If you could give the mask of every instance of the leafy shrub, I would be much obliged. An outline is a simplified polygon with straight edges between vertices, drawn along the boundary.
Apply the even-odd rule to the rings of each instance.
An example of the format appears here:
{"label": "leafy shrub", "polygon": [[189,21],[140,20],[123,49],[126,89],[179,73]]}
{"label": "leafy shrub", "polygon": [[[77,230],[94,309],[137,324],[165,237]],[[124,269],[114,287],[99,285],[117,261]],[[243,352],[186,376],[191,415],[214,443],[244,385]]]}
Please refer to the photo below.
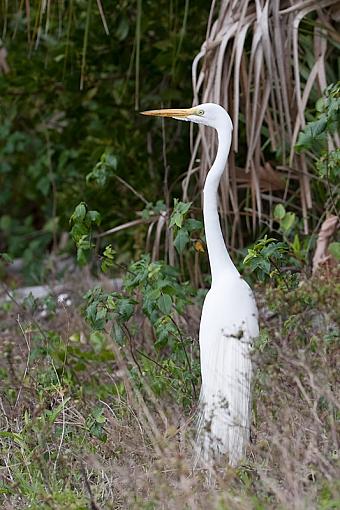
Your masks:
{"label": "leafy shrub", "polygon": [[[32,269],[34,281],[41,280],[39,256],[57,248],[60,233],[68,230],[68,219],[77,204],[82,200],[101,213],[103,228],[108,228],[134,217],[134,211],[140,209],[140,199],[129,192],[113,175],[121,176],[134,188],[140,190],[148,202],[157,201],[163,179],[163,164],[152,165],[153,153],[160,153],[163,141],[160,127],[138,115],[137,110],[180,101],[190,105],[192,96],[190,73],[192,56],[199,48],[210,6],[203,0],[194,3],[178,2],[171,8],[166,0],[150,2],[144,12],[123,0],[114,3],[82,1],[66,2],[47,10],[33,2],[28,13],[15,2],[7,2],[0,7],[4,26],[1,44],[8,52],[9,73],[0,75],[0,226],[1,230],[0,249],[17,258],[24,254],[26,266]],[[166,135],[176,143],[167,150],[174,180],[182,172],[186,159],[187,136],[182,136],[177,126],[168,124]],[[123,250],[130,256],[135,240],[133,231],[125,231],[116,238]],[[98,8],[101,3],[110,35],[106,35]],[[154,131],[152,154],[147,153],[148,133]],[[143,74],[148,74],[148,80],[140,79]]]}
{"label": "leafy shrub", "polygon": [[[106,292],[98,286],[85,295],[86,303],[85,315],[94,332],[104,331],[110,323],[111,334],[115,342],[131,350],[135,363],[132,374],[138,366],[139,373],[147,376],[150,385],[156,393],[172,390],[178,393],[178,398],[187,404],[191,402],[192,392],[196,393],[196,387],[199,370],[196,355],[192,356],[192,346],[193,339],[182,332],[177,319],[184,314],[186,306],[191,302],[193,292],[188,284],[179,281],[178,270],[160,261],[152,262],[149,255],[144,255],[141,259],[131,263],[127,269],[121,292]],[[154,337],[147,341],[139,334],[137,322],[148,320],[152,326]],[[109,246],[104,253],[104,257],[113,263],[113,254]],[[154,347],[150,350],[146,347],[149,343]],[[107,264],[104,259],[105,269]]]}
{"label": "leafy shrub", "polygon": [[340,148],[335,145],[332,136],[339,136],[340,118],[340,81],[327,87],[322,97],[317,101],[315,109],[316,111],[315,119],[308,122],[303,130],[300,134],[295,148],[297,152],[303,152],[308,151],[313,153],[316,158],[315,168],[319,176],[325,184],[326,196],[326,209],[338,215],[339,201],[339,190],[337,185],[340,177]]}

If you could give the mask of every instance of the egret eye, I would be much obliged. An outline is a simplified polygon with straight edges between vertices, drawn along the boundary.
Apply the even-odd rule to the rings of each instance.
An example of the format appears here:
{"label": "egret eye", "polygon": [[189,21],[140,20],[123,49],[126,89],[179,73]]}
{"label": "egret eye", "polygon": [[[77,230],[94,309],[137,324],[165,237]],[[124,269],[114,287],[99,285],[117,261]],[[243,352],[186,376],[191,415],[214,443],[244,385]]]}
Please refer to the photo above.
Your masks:
{"label": "egret eye", "polygon": [[205,112],[203,111],[205,110],[200,109],[198,110],[197,111],[197,115],[199,116],[203,116]]}

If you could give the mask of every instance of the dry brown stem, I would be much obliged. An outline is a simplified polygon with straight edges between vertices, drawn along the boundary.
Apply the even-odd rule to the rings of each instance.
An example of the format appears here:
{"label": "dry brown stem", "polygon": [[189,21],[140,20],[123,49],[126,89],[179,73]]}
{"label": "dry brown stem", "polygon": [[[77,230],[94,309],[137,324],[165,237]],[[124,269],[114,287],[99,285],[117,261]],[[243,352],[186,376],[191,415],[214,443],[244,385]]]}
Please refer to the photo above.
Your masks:
{"label": "dry brown stem", "polygon": [[[253,229],[270,207],[273,193],[284,195],[288,189],[289,195],[297,186],[291,179],[291,174],[299,179],[299,203],[304,221],[304,231],[308,234],[308,211],[313,206],[309,172],[311,161],[304,155],[295,154],[294,148],[299,132],[305,125],[305,110],[312,91],[321,95],[327,85],[326,62],[332,51],[332,40],[337,41],[335,26],[337,0],[303,0],[299,2],[291,2],[284,0],[264,0],[248,1],[222,0],[218,11],[217,2],[212,2],[206,39],[192,65],[194,104],[209,102],[219,103],[229,111],[234,125],[233,149],[225,177],[221,183],[221,195],[220,210],[227,239],[233,246],[242,244],[242,232],[240,228],[240,209],[244,200],[251,211]],[[213,131],[202,128],[192,144],[192,156],[187,175],[183,182],[183,198],[189,200],[201,188],[214,156],[217,140]],[[267,160],[263,135],[269,140],[271,151],[276,153],[289,185],[286,191],[278,183],[282,177],[272,163]],[[239,154],[240,147],[244,147],[239,138],[245,129],[247,154]],[[236,157],[244,161],[242,175],[237,167]],[[262,187],[265,181],[269,193],[264,196]],[[311,40],[306,43],[306,30]],[[196,163],[200,146],[200,161]],[[244,174],[248,177],[245,183]],[[227,230],[228,222],[231,228]]]}

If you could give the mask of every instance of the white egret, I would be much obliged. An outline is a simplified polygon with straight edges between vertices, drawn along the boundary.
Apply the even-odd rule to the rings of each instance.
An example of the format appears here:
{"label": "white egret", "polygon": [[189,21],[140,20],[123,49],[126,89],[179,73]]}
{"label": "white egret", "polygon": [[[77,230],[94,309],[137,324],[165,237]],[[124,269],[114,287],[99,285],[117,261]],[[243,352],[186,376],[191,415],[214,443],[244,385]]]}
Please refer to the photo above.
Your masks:
{"label": "white egret", "polygon": [[179,120],[185,120],[215,128],[218,135],[218,148],[215,160],[207,175],[204,187],[204,204],[203,211],[205,232],[212,279],[211,287],[206,296],[202,311],[199,336],[202,384],[200,399],[200,412],[197,439],[197,457],[209,466],[223,454],[227,454],[229,463],[234,466],[242,459],[249,438],[252,370],[250,351],[252,341],[258,334],[258,314],[256,305],[251,289],[241,277],[230,257],[224,241],[219,221],[217,200],[219,183],[225,168],[230,149],[233,127],[229,115],[220,105],[208,103],[186,109],[166,109],[141,112],[146,115],[169,117]]}

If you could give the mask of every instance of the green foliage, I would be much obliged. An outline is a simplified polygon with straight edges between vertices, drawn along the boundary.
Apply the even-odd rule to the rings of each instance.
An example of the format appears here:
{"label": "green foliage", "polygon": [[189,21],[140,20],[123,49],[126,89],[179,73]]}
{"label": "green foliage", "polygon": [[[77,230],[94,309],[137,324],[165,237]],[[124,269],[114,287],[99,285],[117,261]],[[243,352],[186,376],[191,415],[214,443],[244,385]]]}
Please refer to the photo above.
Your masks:
{"label": "green foliage", "polygon": [[107,420],[104,414],[104,408],[101,406],[96,406],[92,411],[87,420],[86,425],[90,433],[101,441],[105,443],[107,439],[107,435],[104,430],[105,424]]}
{"label": "green foliage", "polygon": [[[99,225],[101,221],[101,216],[98,211],[88,210],[85,203],[81,202],[76,207],[70,218],[70,222],[72,226],[71,231],[71,235],[77,247],[77,260],[80,265],[86,264],[90,250],[94,246],[91,240],[92,227],[95,225]],[[107,251],[106,259],[109,259],[109,251]]]}
{"label": "green foliage", "polygon": [[117,158],[113,155],[108,152],[104,152],[100,158],[100,160],[95,166],[91,172],[87,174],[86,179],[87,184],[94,184],[102,188],[106,185],[108,180],[114,173],[117,169]]}
{"label": "green foliage", "polygon": [[12,257],[7,253],[0,253],[0,261],[6,264],[7,265],[11,264],[13,261]]}
{"label": "green foliage", "polygon": [[[150,321],[154,331],[153,351],[148,353],[146,359],[142,352],[133,354],[139,358],[138,365],[143,373],[147,374],[149,378],[149,384],[158,391],[169,391],[169,380],[172,380],[170,388],[179,392],[179,397],[184,403],[189,403],[191,392],[190,385],[194,387],[197,382],[198,372],[198,364],[189,359],[188,351],[192,340],[186,337],[180,330],[176,321],[177,314],[183,314],[187,305],[191,302],[192,291],[187,283],[180,282],[178,271],[162,262],[152,262],[149,255],[145,255],[128,267],[121,292],[112,292],[108,293],[97,287],[86,294],[86,303],[85,316],[95,332],[103,331],[109,322],[112,322],[112,338],[119,344],[123,346],[131,345],[133,335],[138,336],[135,321],[141,314]],[[152,361],[155,357],[158,361]]]}
{"label": "green foliage", "polygon": [[284,234],[288,234],[291,230],[295,222],[296,218],[296,217],[295,213],[287,212],[286,213],[285,207],[281,204],[279,204],[275,207],[274,212],[274,218],[278,221],[280,225],[280,229],[282,230]]}
{"label": "green foliage", "polygon": [[280,242],[273,238],[268,238],[266,234],[262,239],[258,240],[251,248],[248,248],[248,253],[243,262],[245,266],[249,268],[251,272],[255,272],[260,281],[264,281],[266,277],[272,278],[274,277],[281,277],[281,271],[280,266],[284,263],[288,249],[286,243]]}
{"label": "green foliage", "polygon": [[174,230],[174,245],[178,253],[182,254],[190,241],[191,235],[194,231],[198,232],[203,230],[203,225],[201,221],[191,218],[187,219],[186,217],[189,211],[192,204],[189,202],[182,202],[175,198],[174,201],[174,207],[170,219],[169,227]]}
{"label": "green foliage", "polygon": [[316,105],[317,119],[313,121],[308,122],[304,130],[300,133],[298,141],[295,148],[298,152],[302,152],[306,150],[321,151],[327,151],[327,135],[332,134],[338,130],[340,125],[340,81],[327,87],[323,96],[317,101]]}
{"label": "green foliage", "polygon": [[340,148],[333,145],[331,141],[332,135],[339,133],[340,121],[340,81],[327,87],[323,95],[316,103],[316,119],[309,121],[304,129],[300,134],[295,148],[297,152],[311,151],[316,157],[315,168],[320,178],[324,180],[325,184],[326,197],[325,204],[327,210],[333,209],[336,214],[338,214],[339,202],[339,192],[338,183],[340,175]]}
{"label": "green foliage", "polygon": [[106,323],[110,320],[115,320],[119,324],[123,324],[130,319],[135,309],[136,301],[126,297],[119,293],[105,293],[100,287],[96,287],[89,291],[85,296],[87,303],[85,314],[86,318],[96,333],[100,331],[104,330]]}
{"label": "green foliage", "polygon": [[[25,338],[16,335],[16,316],[10,328],[11,343],[1,342],[0,372],[5,419],[0,432],[0,443],[5,475],[0,482],[0,500],[3,505],[16,503],[17,508],[87,509],[93,506],[111,508],[113,488],[122,495],[114,504],[119,508],[166,507],[171,499],[175,508],[192,507],[195,493],[195,508],[235,508],[244,502],[245,508],[276,509],[286,497],[287,509],[291,503],[291,487],[295,487],[300,501],[308,508],[316,501],[317,508],[337,509],[339,489],[336,477],[337,453],[335,449],[334,423],[338,412],[336,407],[337,355],[339,333],[335,303],[340,299],[333,277],[304,279],[298,287],[287,292],[285,288],[266,286],[260,288],[271,314],[262,314],[262,329],[253,349],[254,375],[252,430],[254,439],[249,447],[252,454],[237,470],[222,465],[221,490],[204,486],[199,470],[192,478],[192,449],[187,445],[178,456],[178,437],[184,431],[178,419],[184,417],[186,434],[191,427],[186,424],[192,417],[193,392],[192,383],[198,365],[192,364],[190,373],[183,359],[181,340],[168,342],[177,332],[169,314],[165,314],[155,305],[159,320],[154,323],[155,335],[141,332],[143,291],[164,279],[170,280],[170,286],[180,282],[164,274],[168,270],[148,260],[136,261],[135,275],[129,275],[136,303],[128,303],[129,296],[121,294],[108,300],[110,294],[98,289],[92,293],[98,309],[103,305],[117,313],[117,318],[105,316],[107,330],[111,319],[127,329],[118,348],[119,356],[127,361],[123,368],[113,352],[112,338],[103,331],[88,331],[75,310],[47,324],[26,321],[20,324],[30,347],[29,360],[21,359],[26,343]],[[184,495],[171,482],[175,474],[191,480],[195,487]],[[312,447],[318,450],[312,459],[304,454]],[[31,301],[31,312],[36,313],[40,307]],[[184,337],[190,362],[189,345]],[[138,470],[138,488],[134,482]],[[282,485],[276,486],[275,480],[282,480]],[[157,338],[158,345],[149,346]],[[287,492],[281,492],[284,482]]]}
{"label": "green foliage", "polygon": [[338,261],[340,261],[340,242],[333,242],[329,244],[328,249],[329,253]]}
{"label": "green foliage", "polygon": [[[200,47],[210,7],[205,0],[178,2],[138,2],[134,6],[125,0],[109,1],[74,0],[55,3],[29,2],[30,16],[25,2],[3,2],[0,11],[5,12],[1,43],[8,49],[9,74],[0,74],[0,209],[1,247],[0,262],[4,267],[20,256],[33,282],[44,280],[43,256],[57,246],[59,237],[70,226],[80,266],[88,262],[94,247],[93,233],[100,225],[105,229],[127,221],[140,208],[140,198],[118,184],[121,176],[149,202],[139,217],[150,222],[162,214],[168,221],[172,193],[179,193],[179,177],[187,163],[187,128],[170,122],[163,133],[158,124],[133,113],[135,109],[175,104],[191,104],[191,61]],[[138,476],[137,507],[163,507],[174,478],[192,480],[187,470],[186,445],[178,456],[176,436],[182,440],[182,427],[168,431],[165,426],[149,434],[144,418],[153,422],[152,409],[164,403],[170,414],[179,405],[181,417],[198,401],[198,349],[188,305],[207,291],[201,288],[197,297],[177,269],[145,255],[128,265],[121,292],[108,292],[98,286],[86,293],[85,326],[74,308],[63,315],[53,295],[41,301],[29,294],[19,311],[15,303],[1,303],[0,313],[7,314],[1,332],[6,338],[0,344],[0,375],[3,395],[4,417],[0,438],[4,476],[0,484],[0,494],[10,506],[33,508],[80,510],[107,506],[131,507],[128,472]],[[277,284],[267,301],[279,318],[273,331],[272,320],[263,327],[254,349],[270,367],[259,364],[259,379],[281,373],[276,340],[284,337],[287,346],[296,346],[293,361],[301,350],[316,359],[314,374],[320,369],[320,362],[336,345],[338,334],[334,326],[334,281],[315,290],[298,286],[290,268],[298,270],[307,259],[309,240],[301,236],[301,220],[284,205],[275,206],[274,217],[281,240],[266,236],[249,249],[244,265],[260,279],[269,278]],[[334,85],[317,104],[317,115],[299,138],[298,149],[316,153],[318,176],[334,186],[339,175],[339,150],[327,152],[325,141],[337,129],[339,114],[339,85]],[[185,258],[186,251],[203,251],[203,223],[194,218],[191,203],[175,200],[169,223],[179,259]],[[236,506],[242,506],[245,493],[255,508],[270,508],[274,497],[258,480],[264,464],[268,473],[276,469],[268,456],[260,465],[242,466],[229,483],[236,486]],[[125,230],[113,244],[97,245],[101,270],[110,277],[140,244],[137,233]],[[173,187],[165,200],[157,200],[163,182],[162,165],[154,159],[169,139],[166,149]],[[336,508],[337,502],[329,482],[315,489],[319,508]],[[321,317],[306,322],[306,315],[321,306],[327,321],[327,330],[320,335],[313,325]],[[328,423],[324,417],[331,405],[323,395],[314,411],[322,410],[324,444]],[[255,402],[255,407],[273,393],[275,404],[280,386],[271,384]],[[214,508],[227,508],[234,496],[228,492],[225,502],[222,494]],[[109,38],[104,33],[98,7],[102,6],[109,30]],[[339,259],[339,242],[330,244],[330,252]],[[293,378],[284,390],[287,399],[295,383]],[[241,144],[246,142],[245,124],[241,122]],[[173,507],[186,505],[183,494]],[[333,382],[325,377],[323,387],[332,388]],[[165,450],[169,443],[176,443],[174,452]],[[271,424],[260,413],[259,423]],[[154,441],[161,450],[161,456],[152,448]],[[122,372],[119,357],[127,361]],[[16,323],[12,330],[7,326],[11,319]],[[44,319],[37,319],[43,306]],[[163,484],[154,489],[163,475]],[[112,493],[119,496],[112,504]],[[277,478],[285,484],[281,472]]]}
{"label": "green foliage", "polygon": [[278,224],[278,233],[282,240],[280,241],[274,238],[270,238],[266,235],[257,241],[252,247],[248,248],[248,253],[243,261],[244,266],[255,275],[256,280],[264,281],[268,278],[279,285],[283,285],[287,289],[292,289],[297,285],[299,277],[299,273],[306,263],[308,263],[308,258],[313,241],[312,236],[301,236],[301,230],[300,221],[295,213],[289,212],[281,203],[275,206],[273,215],[275,220]]}
{"label": "green foliage", "polygon": [[153,216],[158,216],[162,213],[166,213],[167,209],[165,204],[163,200],[158,200],[155,204],[151,203],[148,203],[145,208],[141,211],[141,217],[146,220]]}
{"label": "green foliage", "polygon": [[153,316],[155,320],[159,318],[157,311],[159,308],[159,298],[167,296],[166,300],[168,304],[170,298],[174,306],[173,310],[182,313],[185,305],[189,303],[191,291],[188,284],[180,283],[177,269],[167,265],[160,261],[151,263],[149,255],[145,255],[139,260],[131,264],[128,269],[125,279],[124,284],[126,291],[130,293],[138,289],[143,293],[143,310],[154,323]]}
{"label": "green foliage", "polygon": [[321,178],[329,178],[336,183],[340,176],[340,148],[337,148],[331,152],[327,152],[322,155],[321,156],[316,163],[316,168]]}
{"label": "green foliage", "polygon": [[[52,240],[68,229],[68,220],[77,203],[82,200],[101,212],[103,228],[107,229],[134,216],[134,211],[140,209],[140,200],[111,178],[120,175],[134,188],[140,190],[150,203],[158,199],[163,178],[161,165],[151,165],[146,150],[147,133],[152,134],[153,145],[152,158],[161,151],[163,141],[159,125],[137,114],[136,110],[176,103],[190,104],[192,97],[190,74],[192,57],[199,49],[205,29],[209,8],[205,0],[194,2],[149,2],[143,11],[125,0],[116,0],[113,8],[109,1],[72,0],[58,4],[58,8],[44,9],[37,2],[30,2],[29,14],[15,2],[6,2],[0,7],[4,27],[1,44],[8,52],[9,74],[0,74],[0,202],[1,249],[13,257],[23,256],[33,280],[43,280],[41,258],[51,247]],[[166,150],[172,167],[172,179],[176,179],[186,163],[187,130],[178,131],[174,123],[168,123],[165,134],[175,143]],[[128,258],[134,249],[134,233],[128,229],[118,236]],[[105,33],[97,5],[102,5],[109,33]]]}
{"label": "green foliage", "polygon": [[0,230],[2,238],[2,245],[6,246],[7,256],[13,259],[18,257],[22,258],[23,264],[23,273],[27,278],[29,283],[43,280],[45,274],[45,268],[43,262],[45,256],[52,239],[51,225],[50,221],[46,222],[40,230],[34,230],[33,225],[33,215],[28,215],[22,222],[8,214],[3,214],[0,218]]}
{"label": "green foliage", "polygon": [[113,249],[111,244],[110,244],[105,247],[103,254],[101,265],[101,269],[104,273],[106,272],[114,266],[114,261],[116,253]]}
{"label": "green foliage", "polygon": [[311,239],[308,235],[302,241],[300,232],[301,230],[298,219],[295,213],[287,212],[285,208],[282,204],[277,204],[274,210],[274,219],[279,223],[279,232],[281,235],[288,248],[288,255],[290,255],[287,259],[287,263],[291,263],[298,268],[301,268],[301,263],[307,263],[308,249],[311,243]]}
{"label": "green foliage", "polygon": [[184,219],[190,208],[191,204],[190,202],[184,203],[186,202],[181,202],[177,199],[175,197],[174,202],[174,206],[172,214],[170,220],[170,228],[175,226],[176,225],[180,230],[182,226]]}

